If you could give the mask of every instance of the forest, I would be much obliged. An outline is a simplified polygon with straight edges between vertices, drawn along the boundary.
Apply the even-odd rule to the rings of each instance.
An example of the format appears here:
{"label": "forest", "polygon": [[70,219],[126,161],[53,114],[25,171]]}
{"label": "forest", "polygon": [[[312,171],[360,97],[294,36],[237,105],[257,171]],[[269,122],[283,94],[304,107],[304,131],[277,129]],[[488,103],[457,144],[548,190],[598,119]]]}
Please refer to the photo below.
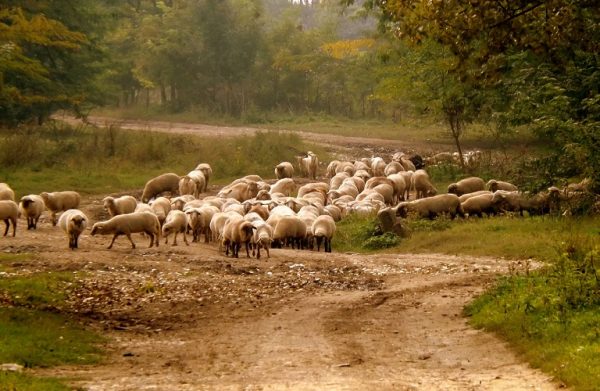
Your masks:
{"label": "forest", "polygon": [[533,164],[540,177],[538,188],[548,185],[557,178],[591,177],[597,189],[600,168],[599,137],[599,11],[594,1],[522,1],[458,0],[433,3],[414,0],[391,1],[368,0],[364,1],[210,0],[47,1],[25,2],[8,0],[0,10],[0,38],[2,58],[0,65],[0,123],[11,126],[27,123],[42,123],[58,109],[69,110],[84,118],[94,107],[140,107],[166,114],[197,110],[215,118],[235,118],[248,123],[268,122],[274,115],[326,115],[351,119],[378,118],[397,122],[406,118],[433,119],[444,124],[460,152],[463,130],[473,123],[482,124],[499,140],[508,139],[524,128],[532,132],[544,146],[544,152]]}

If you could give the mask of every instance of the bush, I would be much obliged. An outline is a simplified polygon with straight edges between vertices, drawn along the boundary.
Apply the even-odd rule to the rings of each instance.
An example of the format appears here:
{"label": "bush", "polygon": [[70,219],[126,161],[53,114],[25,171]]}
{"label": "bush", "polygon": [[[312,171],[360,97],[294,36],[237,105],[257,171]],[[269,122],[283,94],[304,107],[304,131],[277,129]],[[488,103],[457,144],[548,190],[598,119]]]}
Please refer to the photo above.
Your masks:
{"label": "bush", "polygon": [[384,249],[396,246],[400,243],[400,239],[395,233],[387,232],[383,234],[378,236],[373,236],[367,239],[363,242],[362,247],[369,250],[373,250]]}

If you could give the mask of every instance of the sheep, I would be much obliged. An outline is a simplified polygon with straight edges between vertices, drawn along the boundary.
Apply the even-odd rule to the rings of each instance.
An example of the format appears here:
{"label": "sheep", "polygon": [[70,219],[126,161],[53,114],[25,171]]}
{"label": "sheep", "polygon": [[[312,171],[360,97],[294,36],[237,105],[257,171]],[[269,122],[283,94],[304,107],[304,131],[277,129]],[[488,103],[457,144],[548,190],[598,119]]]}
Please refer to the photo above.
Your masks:
{"label": "sheep", "polygon": [[345,162],[340,162],[336,165],[335,170],[335,174],[344,172],[351,176],[356,172],[356,168],[354,166],[351,162],[343,161]]}
{"label": "sheep", "polygon": [[151,206],[145,203],[141,203],[141,202],[136,205],[136,207],[133,213],[149,212],[153,214],[155,214],[154,211]]}
{"label": "sheep", "polygon": [[436,165],[442,163],[446,163],[451,164],[456,162],[454,157],[452,153],[450,152],[442,152],[434,155],[430,157],[425,159],[426,162],[431,165]]}
{"label": "sheep", "polygon": [[292,164],[291,163],[286,161],[287,162],[282,162],[276,166],[274,171],[277,179],[279,180],[285,178],[292,178],[294,173],[294,169]]}
{"label": "sheep", "polygon": [[270,193],[281,193],[287,196],[291,196],[296,190],[296,185],[293,179],[289,178],[281,178],[276,183],[271,186]]}
{"label": "sheep", "polygon": [[323,213],[328,215],[332,217],[336,222],[341,220],[342,218],[342,209],[335,205],[328,205],[324,207],[324,211]]}
{"label": "sheep", "polygon": [[174,173],[165,173],[149,180],[145,185],[143,191],[141,199],[143,203],[148,203],[151,199],[164,192],[169,192],[173,195],[178,193],[179,187],[180,176]]}
{"label": "sheep", "polygon": [[394,192],[394,202],[404,201],[406,196],[407,188],[408,187],[405,180],[403,175],[398,174],[390,174],[387,178],[391,180],[393,184]]}
{"label": "sheep", "polygon": [[223,230],[226,224],[230,220],[239,220],[244,219],[238,213],[234,212],[218,212],[213,214],[209,224],[209,227],[213,241],[219,242],[219,250],[222,246],[222,240]]}
{"label": "sheep", "polygon": [[81,211],[77,209],[69,209],[62,214],[59,219],[58,225],[67,235],[69,243],[69,248],[72,250],[78,248],[78,238],[88,225],[89,220],[85,214]]}
{"label": "sheep", "polygon": [[366,181],[361,178],[357,176],[353,176],[348,178],[342,183],[350,183],[354,185],[360,193],[365,187]]}
{"label": "sheep", "polygon": [[317,251],[320,251],[320,247],[322,242],[323,242],[325,252],[331,252],[331,241],[336,229],[336,225],[334,220],[331,216],[325,215],[321,215],[312,223],[311,230],[312,234],[316,241],[317,247]]}
{"label": "sheep", "polygon": [[401,158],[401,159],[399,162],[403,167],[405,171],[416,171],[417,169],[415,165],[412,161],[406,158]]}
{"label": "sheep", "polygon": [[27,220],[27,229],[36,229],[38,221],[41,215],[45,209],[45,205],[43,199],[39,195],[31,194],[21,198],[19,207],[21,214],[25,216]]}
{"label": "sheep", "polygon": [[414,189],[416,198],[417,199],[434,196],[437,194],[437,190],[431,183],[429,176],[425,170],[418,170],[413,173],[411,179],[411,188]]}
{"label": "sheep", "polygon": [[338,173],[333,176],[330,180],[329,187],[331,190],[335,190],[339,188],[345,179],[349,178],[350,176],[348,173],[344,172],[340,173]]}
{"label": "sheep", "polygon": [[155,215],[158,217],[161,227],[165,221],[167,216],[171,209],[171,204],[170,200],[164,197],[158,197],[150,203],[150,206]]}
{"label": "sheep", "polygon": [[188,217],[188,223],[192,231],[193,242],[199,242],[201,234],[204,234],[205,240],[205,244],[209,242],[212,236],[210,224],[214,214],[221,213],[217,207],[210,205],[204,205],[200,207],[187,209],[185,212]]}
{"label": "sheep", "polygon": [[484,212],[488,215],[496,215],[496,209],[493,204],[492,200],[493,198],[493,194],[488,192],[487,194],[482,194],[470,197],[460,204],[462,208],[464,213],[470,216],[476,215],[481,218]]}
{"label": "sheep", "polygon": [[365,170],[357,170],[354,174],[353,176],[356,177],[360,178],[365,182],[370,178],[373,176],[367,171]]}
{"label": "sheep", "polygon": [[9,200],[14,201],[15,199],[14,191],[11,188],[7,183],[0,183],[0,200]]}
{"label": "sheep", "polygon": [[328,178],[332,178],[336,173],[336,169],[337,167],[341,162],[337,160],[332,160],[328,165],[326,169],[326,177]]}
{"label": "sheep", "polygon": [[168,244],[168,236],[172,233],[174,233],[174,237],[172,245],[175,246],[177,245],[177,237],[178,233],[183,233],[184,243],[189,246],[188,240],[187,242],[186,232],[188,224],[188,220],[187,215],[183,211],[177,210],[171,210],[168,214],[164,223],[162,227],[162,234],[165,239],[165,244]]}
{"label": "sheep", "polygon": [[252,206],[248,209],[247,213],[255,213],[259,215],[262,219],[266,221],[269,216],[269,211],[267,206],[265,205],[257,204]]}
{"label": "sheep", "polygon": [[397,174],[401,175],[404,179],[406,185],[405,190],[405,192],[403,198],[406,200],[408,200],[410,196],[410,193],[412,181],[412,177],[414,173],[413,171],[403,171]]}
{"label": "sheep", "polygon": [[270,257],[269,249],[273,241],[273,229],[270,225],[265,222],[255,222],[253,224],[256,229],[254,232],[252,240],[253,248],[252,255],[255,255],[256,250],[256,258],[260,260],[260,249],[264,248],[267,254],[267,258],[271,258]]}
{"label": "sheep", "polygon": [[326,194],[329,190],[329,185],[325,183],[319,182],[315,182],[317,183],[309,183],[300,187],[298,191],[297,197],[302,197],[307,194],[313,192],[317,192],[321,193],[326,199]]}
{"label": "sheep", "polygon": [[305,243],[303,243],[307,233],[307,226],[303,220],[296,216],[282,216],[277,223],[274,229],[273,236],[274,245],[280,247],[284,242],[291,243],[292,248],[298,247],[298,249],[302,249]]}
{"label": "sheep", "polygon": [[204,174],[201,170],[193,170],[186,175],[180,178],[178,185],[179,194],[182,195],[187,194],[192,195],[197,198],[206,188],[206,180]]}
{"label": "sheep", "polygon": [[258,192],[258,186],[256,182],[250,182],[246,183],[237,183],[226,190],[222,189],[218,194],[219,197],[226,198],[233,198],[241,202],[248,200],[255,197]]}
{"label": "sheep", "polygon": [[385,167],[384,172],[384,176],[388,177],[389,175],[398,173],[405,170],[401,163],[400,163],[396,161],[392,161]]}
{"label": "sheep", "polygon": [[18,215],[19,214],[18,205],[14,201],[10,200],[0,200],[0,220],[4,220],[6,227],[5,231],[4,236],[7,236],[10,225],[10,222],[12,222],[13,228],[13,237],[16,236],[16,231]]}
{"label": "sheep", "polygon": [[476,177],[469,177],[456,182],[458,183],[453,183],[448,186],[448,193],[455,194],[458,196],[465,194],[483,190],[485,189],[485,183],[482,178]]}
{"label": "sheep", "polygon": [[464,194],[458,197],[461,203],[465,202],[469,198],[485,194],[493,194],[493,192],[485,190],[482,190],[471,193]]}
{"label": "sheep", "polygon": [[316,179],[317,172],[318,166],[318,158],[312,151],[308,151],[305,156],[297,156],[297,161],[300,168],[302,175],[314,180]]}
{"label": "sheep", "polygon": [[40,194],[43,200],[46,207],[51,213],[52,226],[56,226],[57,222],[56,213],[64,211],[70,209],[75,209],[79,207],[81,197],[77,192],[73,191],[63,191],[61,192],[54,192],[50,193],[44,192]]}
{"label": "sheep", "polygon": [[205,180],[204,184],[204,188],[199,191],[203,192],[206,192],[210,178],[212,177],[213,172],[211,166],[207,163],[201,163],[194,169],[200,171],[203,173]]}
{"label": "sheep", "polygon": [[356,201],[377,201],[385,204],[385,199],[384,195],[380,192],[374,189],[365,189],[364,191],[359,194],[356,198]]}
{"label": "sheep", "polygon": [[419,216],[431,219],[442,213],[449,213],[452,219],[458,214],[459,216],[464,217],[464,212],[457,195],[452,194],[443,194],[434,196],[400,203],[395,207],[397,215],[401,217],[407,217],[409,211],[415,211]]}
{"label": "sheep", "polygon": [[371,159],[371,166],[372,172],[374,177],[383,176],[384,176],[384,173],[386,165],[385,161],[380,157],[375,157]]}
{"label": "sheep", "polygon": [[253,234],[256,229],[250,222],[241,219],[239,220],[231,220],[226,223],[223,232],[223,244],[226,249],[226,255],[229,255],[229,250],[231,247],[232,253],[232,257],[239,258],[239,249],[243,243],[245,246],[247,257],[250,257],[249,250],[249,244],[253,237]]}
{"label": "sheep", "polygon": [[486,187],[490,192],[494,192],[498,190],[511,191],[516,191],[518,190],[517,186],[507,182],[499,181],[492,179],[487,182]]}
{"label": "sheep", "polygon": [[137,206],[137,201],[134,197],[127,195],[121,197],[115,198],[110,196],[103,198],[103,204],[104,208],[108,210],[110,216],[113,217],[117,215],[124,214],[133,213]]}
{"label": "sheep", "polygon": [[189,202],[195,200],[195,199],[192,195],[186,194],[187,195],[183,195],[173,198],[170,200],[171,204],[171,210],[179,210],[183,211],[184,206]]}
{"label": "sheep", "polygon": [[391,205],[393,202],[395,193],[393,183],[392,185],[388,184],[380,184],[376,186],[371,189],[374,190],[383,196],[384,200],[385,205]]}
{"label": "sheep", "polygon": [[149,212],[142,212],[140,213],[133,213],[115,216],[108,220],[103,222],[98,222],[93,225],[91,235],[101,234],[103,235],[114,234],[108,249],[111,249],[117,237],[125,234],[131,243],[133,250],[136,246],[131,237],[131,233],[147,233],[150,237],[150,249],[155,244],[158,248],[161,230],[159,221],[157,216]]}

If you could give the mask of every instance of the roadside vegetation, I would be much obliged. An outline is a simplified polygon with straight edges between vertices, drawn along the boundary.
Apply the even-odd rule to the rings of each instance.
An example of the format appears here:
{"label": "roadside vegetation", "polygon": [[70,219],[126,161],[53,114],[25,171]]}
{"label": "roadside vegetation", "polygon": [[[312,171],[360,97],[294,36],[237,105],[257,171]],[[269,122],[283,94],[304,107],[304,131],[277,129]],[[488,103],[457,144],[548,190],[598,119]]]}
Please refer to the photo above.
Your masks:
{"label": "roadside vegetation", "polygon": [[20,372],[0,371],[0,390],[64,390],[71,389],[56,379],[35,377],[29,374],[28,369],[42,368],[70,364],[84,365],[98,363],[102,357],[101,345],[103,340],[99,335],[83,326],[76,320],[57,311],[64,304],[66,287],[72,283],[72,274],[65,272],[41,272],[29,274],[19,273],[31,258],[32,254],[10,254],[0,253],[0,363],[14,363],[24,367],[26,371]]}

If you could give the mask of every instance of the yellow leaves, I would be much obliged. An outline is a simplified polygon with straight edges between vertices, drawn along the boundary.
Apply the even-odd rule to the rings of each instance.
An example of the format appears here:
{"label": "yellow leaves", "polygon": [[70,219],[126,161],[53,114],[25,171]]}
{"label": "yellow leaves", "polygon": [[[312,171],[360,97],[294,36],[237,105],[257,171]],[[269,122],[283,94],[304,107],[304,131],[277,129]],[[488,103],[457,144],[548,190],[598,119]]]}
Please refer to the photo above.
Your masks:
{"label": "yellow leaves", "polygon": [[375,40],[366,38],[365,39],[343,40],[325,44],[321,46],[321,50],[331,57],[340,60],[345,58],[358,56],[367,51],[375,46]]}

